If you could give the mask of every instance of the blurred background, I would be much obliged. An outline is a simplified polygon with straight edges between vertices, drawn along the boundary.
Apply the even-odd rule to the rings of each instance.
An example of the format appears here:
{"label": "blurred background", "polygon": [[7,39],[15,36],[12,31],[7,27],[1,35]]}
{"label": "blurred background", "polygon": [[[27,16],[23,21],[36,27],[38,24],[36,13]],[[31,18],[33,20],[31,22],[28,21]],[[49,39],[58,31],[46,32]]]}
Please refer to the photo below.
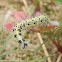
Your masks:
{"label": "blurred background", "polygon": [[[41,12],[42,13],[47,14],[50,20],[53,21],[58,21],[59,24],[62,23],[62,0],[0,0],[0,62],[3,62],[5,60],[7,61],[5,62],[9,62],[6,60],[11,60],[10,61],[10,62],[14,62],[18,60],[18,62],[26,62],[23,60],[28,60],[40,45],[39,39],[36,34],[36,32],[32,32],[30,31],[26,32],[25,38],[28,39],[28,40],[30,43],[28,48],[24,50],[20,49],[17,49],[18,44],[13,40],[12,32],[9,31],[5,26],[6,24],[11,23],[17,23],[17,21],[14,16],[14,13],[17,11],[23,11],[28,14],[28,15],[32,17],[37,11]],[[49,55],[53,53],[55,55],[50,57],[51,61],[52,62],[56,62],[57,59],[59,55],[59,53],[56,47],[51,41],[52,40],[47,40],[49,41],[45,43],[46,48],[49,54]],[[45,57],[45,54],[43,48],[41,47],[37,52],[30,60],[32,62],[48,62],[48,59],[46,58],[41,60],[37,58],[41,58]],[[41,33],[42,37],[45,36],[46,38],[46,35],[42,34]],[[61,58],[59,62],[62,62],[62,60]],[[38,59],[37,61],[35,60]],[[12,61],[13,60],[15,61]],[[32,61],[33,60],[35,61]]]}

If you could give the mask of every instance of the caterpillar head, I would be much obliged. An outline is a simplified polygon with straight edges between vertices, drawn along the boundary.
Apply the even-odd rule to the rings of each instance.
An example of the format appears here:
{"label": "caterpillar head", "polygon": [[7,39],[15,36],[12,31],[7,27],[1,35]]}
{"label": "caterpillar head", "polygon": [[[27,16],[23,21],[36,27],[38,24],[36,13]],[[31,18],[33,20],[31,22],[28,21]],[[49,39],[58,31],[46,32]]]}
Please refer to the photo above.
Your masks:
{"label": "caterpillar head", "polygon": [[26,49],[28,47],[28,43],[27,42],[23,42],[21,45],[22,50],[23,49]]}

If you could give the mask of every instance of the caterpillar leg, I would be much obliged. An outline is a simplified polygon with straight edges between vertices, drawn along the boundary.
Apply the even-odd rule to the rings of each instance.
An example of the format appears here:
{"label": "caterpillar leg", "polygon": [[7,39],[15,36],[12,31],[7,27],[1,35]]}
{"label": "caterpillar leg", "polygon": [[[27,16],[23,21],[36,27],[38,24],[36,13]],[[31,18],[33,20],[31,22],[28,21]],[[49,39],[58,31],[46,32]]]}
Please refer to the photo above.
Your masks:
{"label": "caterpillar leg", "polygon": [[24,49],[28,47],[28,43],[27,42],[23,42],[21,45],[21,48]]}

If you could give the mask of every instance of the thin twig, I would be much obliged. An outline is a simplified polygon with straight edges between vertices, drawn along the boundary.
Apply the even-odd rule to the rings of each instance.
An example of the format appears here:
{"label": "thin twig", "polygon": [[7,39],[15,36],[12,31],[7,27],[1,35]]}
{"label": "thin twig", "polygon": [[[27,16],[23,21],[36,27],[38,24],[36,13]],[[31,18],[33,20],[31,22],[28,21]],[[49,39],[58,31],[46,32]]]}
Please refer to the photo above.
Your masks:
{"label": "thin twig", "polygon": [[[42,47],[46,56],[48,56],[49,56],[49,55],[45,46],[45,44],[43,44]],[[40,33],[37,33],[37,35],[39,39],[41,44],[43,43],[43,41],[41,37]],[[52,62],[51,61],[50,57],[48,57],[48,62]]]}
{"label": "thin twig", "polygon": [[62,56],[61,52],[56,62],[59,62]]}
{"label": "thin twig", "polygon": [[[49,55],[45,46],[45,44],[43,44],[42,47],[46,56],[49,56]],[[28,6],[26,0],[22,0],[27,10],[30,8]],[[43,43],[43,41],[41,37],[40,33],[37,33],[37,35],[39,39],[41,44]],[[48,57],[48,62],[52,62],[50,58],[51,57]],[[30,11],[28,13],[30,16]]]}
{"label": "thin twig", "polygon": [[50,40],[54,43],[58,50],[58,51],[62,53],[62,46],[57,43],[52,36],[51,38],[50,36]]}
{"label": "thin twig", "polygon": [[32,0],[36,8],[36,11],[39,11],[40,9],[39,5],[38,7],[37,5],[35,1],[36,0]]}
{"label": "thin twig", "polygon": [[62,25],[58,27],[56,31],[55,29],[54,35],[58,32],[61,27],[62,29]]}
{"label": "thin twig", "polygon": [[28,12],[29,8],[27,4],[26,0],[22,0],[24,4],[26,9],[27,9],[28,13],[29,15],[30,13],[30,12],[29,10]]}

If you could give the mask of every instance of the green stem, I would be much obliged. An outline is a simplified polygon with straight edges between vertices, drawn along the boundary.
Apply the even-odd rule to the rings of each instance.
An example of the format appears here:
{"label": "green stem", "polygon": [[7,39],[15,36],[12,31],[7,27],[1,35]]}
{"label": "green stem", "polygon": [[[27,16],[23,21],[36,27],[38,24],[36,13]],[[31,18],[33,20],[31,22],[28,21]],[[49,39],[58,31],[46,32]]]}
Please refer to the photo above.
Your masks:
{"label": "green stem", "polygon": [[28,60],[29,61],[37,52],[41,47],[48,39],[47,37],[47,40],[42,43],[36,50],[33,54]]}

